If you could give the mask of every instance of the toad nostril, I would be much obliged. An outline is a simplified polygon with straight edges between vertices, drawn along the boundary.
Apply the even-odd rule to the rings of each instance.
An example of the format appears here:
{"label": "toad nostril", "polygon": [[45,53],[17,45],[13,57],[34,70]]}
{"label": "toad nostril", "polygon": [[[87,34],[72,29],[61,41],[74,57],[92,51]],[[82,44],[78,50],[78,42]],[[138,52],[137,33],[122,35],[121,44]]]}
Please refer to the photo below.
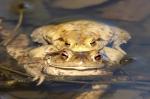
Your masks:
{"label": "toad nostril", "polygon": [[97,55],[96,57],[95,55],[95,60],[97,61],[101,60],[101,55]]}

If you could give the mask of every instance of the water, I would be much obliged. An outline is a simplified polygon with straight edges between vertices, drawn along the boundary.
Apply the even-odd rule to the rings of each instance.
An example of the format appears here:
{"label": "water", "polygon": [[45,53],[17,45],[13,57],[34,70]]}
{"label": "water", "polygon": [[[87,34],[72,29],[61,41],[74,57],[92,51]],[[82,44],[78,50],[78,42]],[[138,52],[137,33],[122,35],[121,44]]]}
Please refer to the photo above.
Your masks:
{"label": "water", "polygon": [[[75,2],[69,2],[74,6],[67,6],[66,1],[68,0],[55,0],[57,1],[52,0],[48,1],[49,0],[30,0],[32,1],[25,0],[26,6],[27,8],[25,14],[22,30],[30,34],[33,29],[44,24],[48,24],[52,22],[56,22],[73,19],[80,18],[88,18],[113,24],[126,30],[131,34],[132,38],[129,42],[127,47],[125,49],[129,56],[133,58],[134,60],[132,63],[128,64],[122,68],[126,75],[134,80],[133,84],[128,82],[112,84],[112,85],[108,92],[104,95],[102,99],[150,99],[150,77],[149,79],[150,74],[149,72],[150,68],[149,64],[150,54],[149,52],[150,48],[150,28],[149,30],[150,22],[150,12],[149,14],[150,7],[146,5],[150,4],[148,0],[127,0],[123,1],[115,0],[103,0],[99,2],[95,0],[91,3],[90,0],[86,0],[90,2],[88,3],[84,4],[83,0],[76,0],[76,2],[82,2],[73,4]],[[80,86],[70,85],[64,85],[62,86],[58,85],[53,87],[48,87],[46,86],[43,88],[52,89],[48,91],[38,90],[21,90],[0,92],[0,99],[61,99],[59,98],[68,99],[72,99],[76,91],[69,91],[75,88],[79,90]],[[18,17],[15,10],[10,10],[18,4],[19,0],[0,0],[0,16],[5,18],[5,22],[11,27],[12,27],[16,24]],[[105,1],[105,3],[101,4],[102,1]],[[141,7],[140,11],[139,11],[138,7]],[[61,89],[68,89],[64,91]],[[77,95],[81,94],[79,91]],[[95,96],[96,99],[96,94],[94,94]]]}

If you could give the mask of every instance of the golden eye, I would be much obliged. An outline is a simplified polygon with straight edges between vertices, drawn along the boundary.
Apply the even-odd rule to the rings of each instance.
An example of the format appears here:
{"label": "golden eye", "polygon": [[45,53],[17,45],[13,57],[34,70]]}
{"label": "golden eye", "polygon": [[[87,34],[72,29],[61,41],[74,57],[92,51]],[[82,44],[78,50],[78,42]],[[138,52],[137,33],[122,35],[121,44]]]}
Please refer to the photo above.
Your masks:
{"label": "golden eye", "polygon": [[96,41],[92,41],[90,44],[91,46],[95,46],[96,45]]}
{"label": "golden eye", "polygon": [[71,45],[62,38],[58,38],[57,40],[58,40],[65,43],[66,47],[67,46]]}
{"label": "golden eye", "polygon": [[69,43],[65,42],[65,45],[67,46],[71,45]]}
{"label": "golden eye", "polygon": [[58,38],[59,41],[64,41],[64,39],[62,38]]}
{"label": "golden eye", "polygon": [[61,54],[61,57],[66,60],[68,57],[68,53],[65,51],[64,50]]}
{"label": "golden eye", "polygon": [[101,61],[101,55],[97,55],[96,57],[95,55],[95,60],[99,61],[100,59]]}
{"label": "golden eye", "polygon": [[51,38],[50,38],[47,36],[43,37],[43,38],[48,45],[51,45],[52,43]]}
{"label": "golden eye", "polygon": [[38,42],[34,42],[34,44],[33,42],[34,46],[38,47],[44,45],[42,43]]}

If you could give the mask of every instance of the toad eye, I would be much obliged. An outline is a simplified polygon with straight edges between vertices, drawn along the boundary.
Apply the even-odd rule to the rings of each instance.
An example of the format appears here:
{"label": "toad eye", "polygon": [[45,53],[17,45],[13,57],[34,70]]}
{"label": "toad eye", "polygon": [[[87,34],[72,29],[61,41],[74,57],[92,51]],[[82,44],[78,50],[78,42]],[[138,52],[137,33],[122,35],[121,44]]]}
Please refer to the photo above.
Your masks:
{"label": "toad eye", "polygon": [[64,39],[62,38],[58,38],[59,41],[64,41]]}
{"label": "toad eye", "polygon": [[66,60],[68,57],[68,53],[66,51],[62,51],[64,52],[61,52],[61,57]]}
{"label": "toad eye", "polygon": [[47,37],[49,36],[44,36],[46,37],[43,37],[44,41],[49,45],[53,44],[52,43],[51,38]]}
{"label": "toad eye", "polygon": [[102,56],[101,55],[97,55],[96,57],[95,55],[95,60],[99,61],[100,59],[101,61]]}
{"label": "toad eye", "polygon": [[65,42],[65,45],[67,46],[71,45],[69,43]]}
{"label": "toad eye", "polygon": [[94,46],[98,43],[96,42],[102,41],[104,41],[100,38],[96,38],[98,39],[92,41],[90,44],[92,46]]}
{"label": "toad eye", "polygon": [[96,45],[96,41],[95,40],[90,43],[91,46],[95,46]]}
{"label": "toad eye", "polygon": [[33,44],[35,47],[39,47],[43,45],[43,44],[38,42],[34,42]]}
{"label": "toad eye", "polygon": [[62,38],[59,38],[58,40],[66,43],[64,44],[67,46],[71,45]]}

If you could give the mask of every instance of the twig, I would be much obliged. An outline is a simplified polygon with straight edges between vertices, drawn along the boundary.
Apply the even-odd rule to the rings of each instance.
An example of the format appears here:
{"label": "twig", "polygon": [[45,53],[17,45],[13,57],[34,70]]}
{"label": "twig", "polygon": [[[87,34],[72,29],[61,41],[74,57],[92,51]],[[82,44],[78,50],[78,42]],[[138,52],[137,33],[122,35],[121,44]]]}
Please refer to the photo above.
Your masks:
{"label": "twig", "polygon": [[21,33],[17,32],[21,25],[23,20],[24,12],[25,11],[21,10],[19,12],[19,17],[18,22],[14,29],[13,30],[14,34],[11,38],[6,41],[5,41],[1,43],[5,43],[2,45],[6,46],[10,44],[10,43]]}
{"label": "twig", "polygon": [[15,70],[10,69],[5,66],[0,66],[0,70],[1,69],[14,73],[15,73],[22,76],[27,77],[32,77],[29,75]]}
{"label": "twig", "polygon": [[14,27],[14,31],[17,31],[21,25],[23,20],[24,12],[25,11],[21,10],[19,15],[19,19],[17,24],[15,28]]}

